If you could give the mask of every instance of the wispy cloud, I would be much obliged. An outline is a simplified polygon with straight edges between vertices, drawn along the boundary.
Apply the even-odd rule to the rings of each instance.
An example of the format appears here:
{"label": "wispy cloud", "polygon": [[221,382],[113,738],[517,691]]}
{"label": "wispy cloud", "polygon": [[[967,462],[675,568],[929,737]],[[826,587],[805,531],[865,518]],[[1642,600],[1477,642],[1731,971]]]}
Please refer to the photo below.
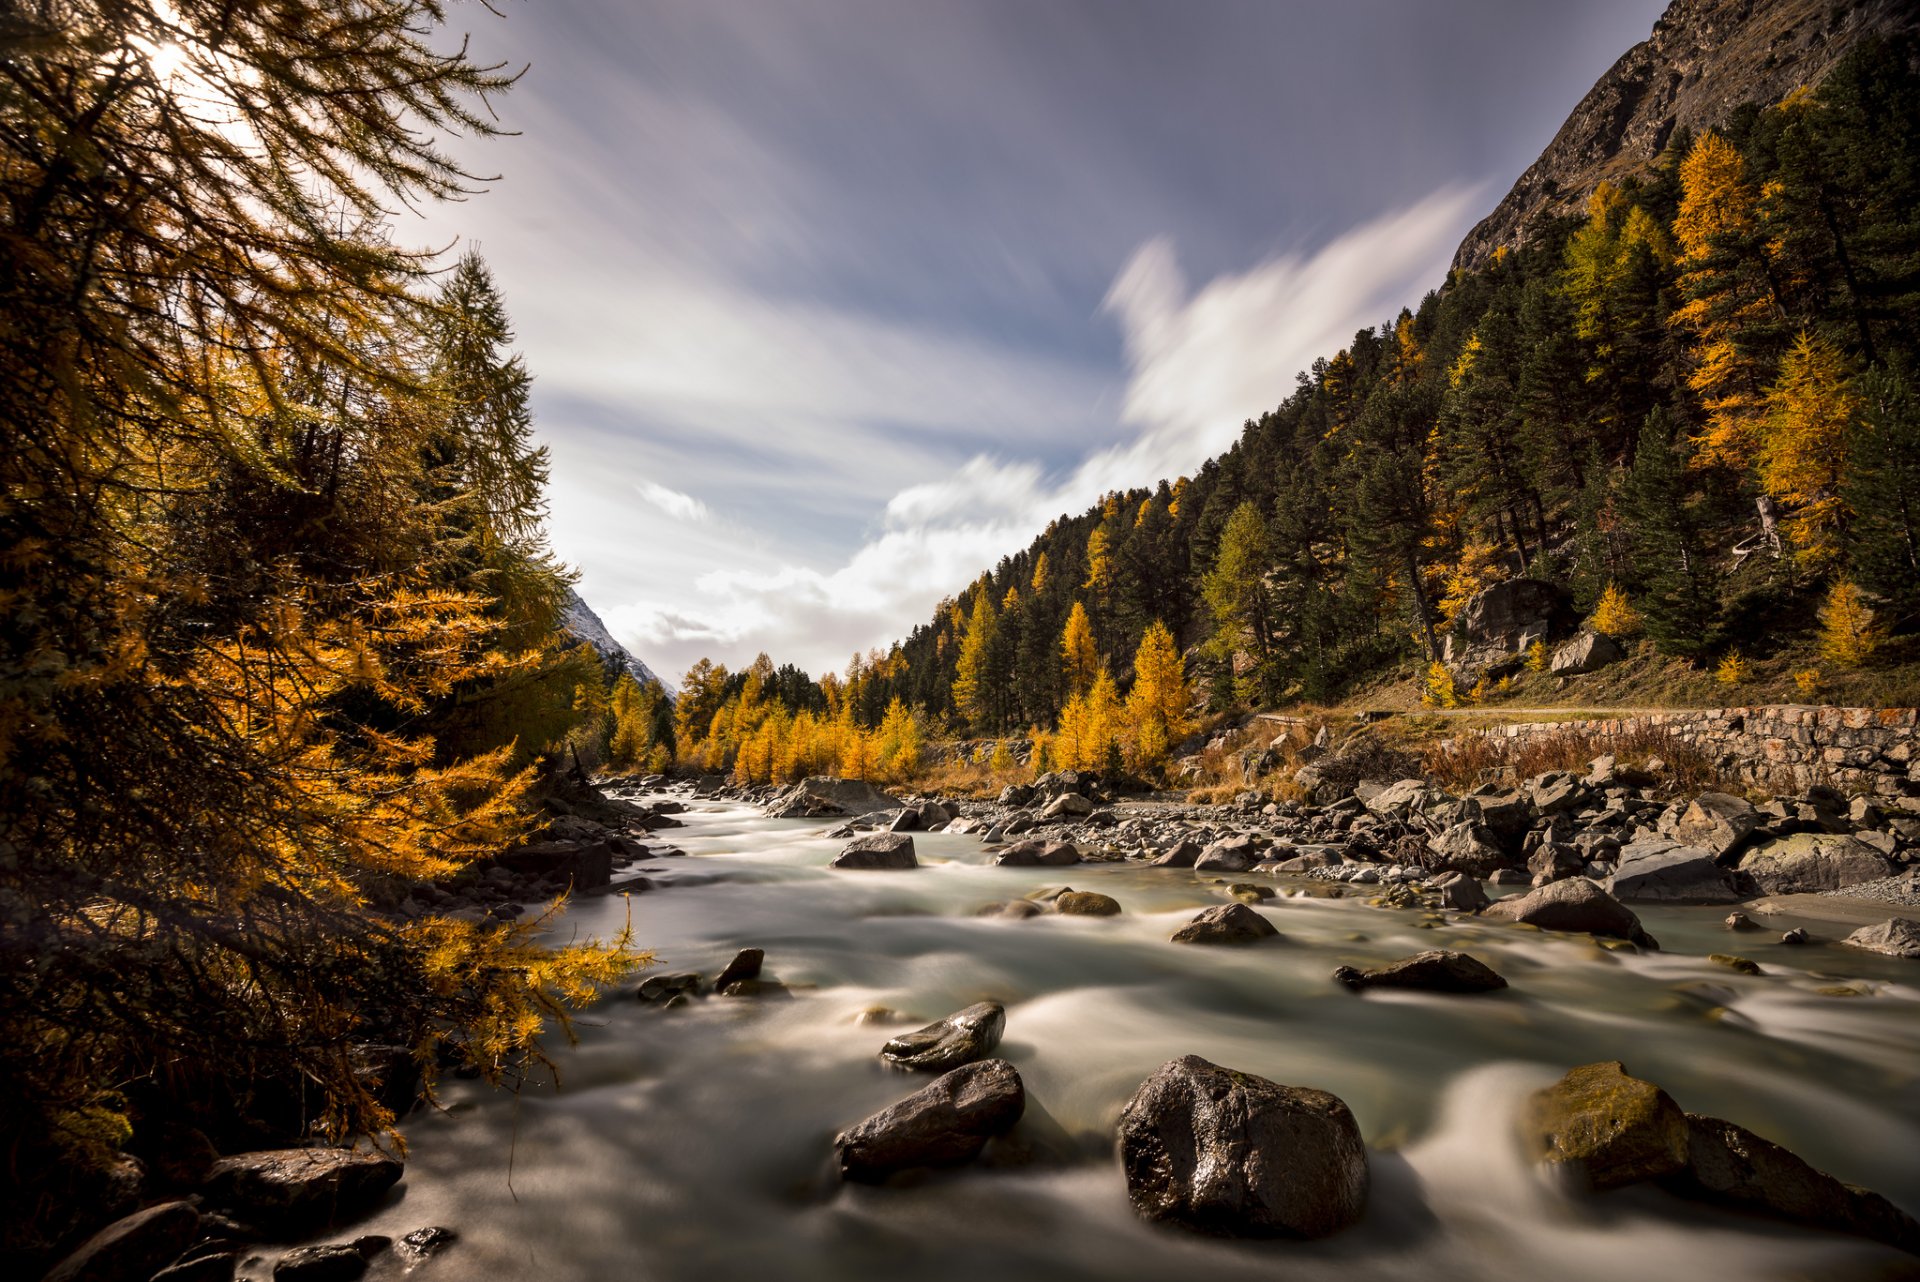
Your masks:
{"label": "wispy cloud", "polygon": [[636,483],[635,488],[647,502],[676,519],[694,521],[707,521],[711,514],[705,504],[692,496],[649,480],[643,480]]}

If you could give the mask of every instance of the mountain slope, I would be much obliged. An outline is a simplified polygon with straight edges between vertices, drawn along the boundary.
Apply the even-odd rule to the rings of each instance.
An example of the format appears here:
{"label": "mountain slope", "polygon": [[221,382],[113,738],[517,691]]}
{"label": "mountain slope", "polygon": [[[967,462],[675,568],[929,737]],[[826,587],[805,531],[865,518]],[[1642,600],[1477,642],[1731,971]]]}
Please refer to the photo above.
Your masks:
{"label": "mountain slope", "polygon": [[675,692],[673,686],[653,672],[645,663],[633,655],[614,638],[604,623],[574,590],[569,589],[567,602],[563,609],[561,627],[576,639],[589,645],[604,659],[611,659],[643,685],[650,682],[657,683],[671,695]]}
{"label": "mountain slope", "polygon": [[1830,0],[1675,0],[1657,23],[1650,38],[1625,53],[1582,99],[1548,146],[1491,213],[1462,241],[1453,264],[1457,270],[1482,267],[1497,247],[1524,245],[1540,217],[1580,212],[1599,181],[1620,179],[1652,162],[1679,128],[1694,132],[1719,125],[1738,105],[1775,102],[1797,86],[1817,84],[1864,36],[1920,29],[1920,7],[1909,0],[1861,0],[1837,5]]}

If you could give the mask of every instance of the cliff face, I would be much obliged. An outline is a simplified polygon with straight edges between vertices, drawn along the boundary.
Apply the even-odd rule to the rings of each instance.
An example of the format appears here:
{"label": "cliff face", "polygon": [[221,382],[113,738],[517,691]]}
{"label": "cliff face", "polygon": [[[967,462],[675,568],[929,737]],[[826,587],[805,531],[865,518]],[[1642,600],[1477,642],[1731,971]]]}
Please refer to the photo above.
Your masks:
{"label": "cliff face", "polygon": [[660,678],[642,661],[633,655],[614,638],[604,623],[576,592],[569,588],[568,601],[563,609],[561,627],[576,640],[590,645],[603,659],[610,660],[641,683],[656,682],[671,695],[675,692],[673,687]]}
{"label": "cliff face", "polygon": [[1816,84],[1864,35],[1920,29],[1920,4],[1906,0],[1673,0],[1648,39],[1625,53],[1582,100],[1538,159],[1529,167],[1490,216],[1472,230],[1455,253],[1454,268],[1477,268],[1500,246],[1523,244],[1536,217],[1578,211],[1600,181],[1621,178],[1653,161],[1679,126],[1698,132],[1717,125],[1742,103],[1776,101],[1797,86]]}

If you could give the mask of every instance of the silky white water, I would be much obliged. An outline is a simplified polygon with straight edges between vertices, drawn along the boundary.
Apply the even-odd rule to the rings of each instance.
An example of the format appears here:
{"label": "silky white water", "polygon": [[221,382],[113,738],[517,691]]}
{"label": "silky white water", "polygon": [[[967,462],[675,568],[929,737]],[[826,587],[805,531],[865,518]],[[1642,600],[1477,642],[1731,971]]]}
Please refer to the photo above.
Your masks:
{"label": "silky white water", "polygon": [[[1647,1187],[1587,1200],[1568,1196],[1522,1160],[1511,1118],[1528,1093],[1577,1063],[1618,1058],[1692,1110],[1730,1118],[1914,1212],[1920,1200],[1920,965],[1825,944],[1793,948],[1720,929],[1724,908],[1643,911],[1662,953],[1611,953],[1586,940],[1469,921],[1420,930],[1421,913],[1368,907],[1362,898],[1281,897],[1259,907],[1285,938],[1248,949],[1177,946],[1167,937],[1197,911],[1226,901],[1209,875],[1122,865],[996,869],[975,837],[917,834],[920,870],[846,873],[825,867],[839,847],[817,823],[769,820],[736,803],[695,802],[669,838],[690,855],[641,870],[667,884],[654,894],[577,901],[555,929],[606,936],[631,912],[637,940],[668,969],[715,973],[742,946],[765,948],[767,974],[794,987],[793,998],[711,998],[672,1012],[634,1000],[631,983],[584,1014],[577,1044],[556,1054],[562,1081],[513,1096],[458,1082],[404,1125],[410,1149],[402,1194],[375,1218],[339,1236],[447,1225],[461,1238],[421,1274],[507,1280],[1052,1279],[1629,1280],[1893,1279],[1920,1276],[1920,1261],[1876,1244],[1713,1211]],[[1369,1143],[1373,1185],[1364,1221],[1321,1243],[1225,1242],[1142,1223],[1131,1212],[1111,1136],[1130,1093],[1163,1061],[1190,1053],[1281,1082],[1330,1090],[1350,1104]],[[1069,1159],[1025,1167],[974,1167],[883,1188],[841,1187],[830,1172],[833,1133],[925,1083],[874,1058],[895,1025],[857,1024],[861,1010],[882,1005],[922,1023],[987,997],[1008,1007],[1002,1055],[1021,1071],[1038,1146]],[[1512,989],[1487,997],[1351,994],[1328,979],[1337,964],[1371,965],[1439,945],[1468,950],[1507,977]],[[979,919],[978,907],[1060,883],[1111,894],[1126,910],[1120,918]],[[1768,973],[1745,977],[1707,960],[1709,951],[1740,951]]]}

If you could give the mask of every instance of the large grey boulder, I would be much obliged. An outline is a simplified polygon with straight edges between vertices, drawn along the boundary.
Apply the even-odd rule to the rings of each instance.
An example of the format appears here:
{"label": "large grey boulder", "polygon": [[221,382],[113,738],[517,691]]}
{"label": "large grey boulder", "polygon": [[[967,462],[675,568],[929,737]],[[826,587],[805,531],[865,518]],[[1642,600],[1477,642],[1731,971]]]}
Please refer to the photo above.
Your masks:
{"label": "large grey boulder", "polygon": [[1067,792],[1054,797],[1044,808],[1041,813],[1042,821],[1048,821],[1082,817],[1092,814],[1094,807],[1092,801],[1079,793]]}
{"label": "large grey boulder", "polygon": [[1746,898],[1733,885],[1710,851],[1654,838],[1644,838],[1620,849],[1615,873],[1608,880],[1608,890],[1622,901],[1690,903],[1727,903]]}
{"label": "large grey boulder", "polygon": [[1278,937],[1279,932],[1265,917],[1243,904],[1238,902],[1204,910],[1171,937],[1173,942],[1193,944],[1250,944],[1266,938]]}
{"label": "large grey boulder", "polygon": [[1492,585],[1473,596],[1455,616],[1453,625],[1444,638],[1443,661],[1458,671],[1472,671],[1501,665],[1520,658],[1534,641],[1549,640],[1568,626],[1573,615],[1567,597],[1553,584],[1542,580],[1521,578]]}
{"label": "large grey boulder", "polygon": [[1691,801],[1675,825],[1674,836],[1683,844],[1705,849],[1715,858],[1725,857],[1737,850],[1761,824],[1763,817],[1758,810],[1742,798],[1719,792],[1702,792]]}
{"label": "large grey boulder", "polygon": [[1395,782],[1365,798],[1364,803],[1369,812],[1384,818],[1404,820],[1452,800],[1449,795],[1418,778],[1406,778]]}
{"label": "large grey boulder", "polygon": [[1811,1228],[1859,1235],[1920,1255],[1920,1224],[1877,1193],[1851,1186],[1815,1168],[1790,1151],[1729,1121],[1688,1113],[1689,1152],[1687,1170],[1669,1182],[1674,1191]]}
{"label": "large grey boulder", "polygon": [[1577,809],[1586,803],[1590,794],[1581,778],[1569,772],[1555,771],[1545,773],[1528,780],[1524,786],[1535,809],[1542,817]]}
{"label": "large grey boulder", "polygon": [[1614,640],[1603,633],[1589,630],[1581,633],[1556,648],[1551,656],[1550,671],[1555,676],[1572,676],[1588,674],[1623,659],[1626,653]]}
{"label": "large grey boulder", "polygon": [[919,867],[912,836],[902,833],[879,833],[857,838],[849,843],[829,865],[834,868],[857,870],[895,870]]}
{"label": "large grey boulder", "polygon": [[1482,993],[1507,988],[1507,981],[1479,960],[1463,952],[1440,949],[1424,951],[1377,968],[1362,970],[1346,966],[1338,967],[1332,975],[1336,982],[1356,991],[1372,988],[1385,988],[1458,994]]}
{"label": "large grey boulder", "polygon": [[1316,1238],[1338,1231],[1360,1218],[1370,1184],[1365,1147],[1353,1114],[1339,1098],[1319,1090],[1281,1085],[1253,1075],[1226,1069],[1194,1055],[1164,1064],[1132,1097],[1120,1117],[1120,1154],[1132,1205],[1146,1218],[1216,1235]]}
{"label": "large grey boulder", "polygon": [[1604,1191],[1680,1172],[1687,1164],[1689,1137],[1687,1119],[1676,1103],[1659,1087],[1628,1075],[1620,1062],[1591,1063],[1571,1070],[1558,1082],[1532,1096],[1520,1119],[1523,1142],[1537,1161],[1574,1170],[1593,1190]]}
{"label": "large grey boulder", "polygon": [[1518,922],[1549,930],[1594,934],[1626,939],[1645,947],[1655,948],[1658,944],[1645,932],[1634,913],[1587,878],[1576,877],[1550,883],[1524,894],[1495,901],[1482,911],[1482,918]]}
{"label": "large grey boulder", "polygon": [[1442,908],[1471,913],[1483,910],[1491,901],[1478,880],[1460,873],[1449,873],[1429,883],[1438,894]]}
{"label": "large grey boulder", "polygon": [[1849,836],[1827,833],[1798,833],[1761,842],[1744,853],[1738,865],[1767,895],[1836,890],[1891,876],[1896,870],[1893,864],[1875,848]]}
{"label": "large grey boulder", "polygon": [[837,1135],[834,1144],[842,1179],[873,1183],[906,1169],[961,1165],[977,1156],[990,1139],[1011,1129],[1025,1112],[1025,1088],[1014,1066],[1002,1059],[991,1059],[953,1069],[907,1097]]}
{"label": "large grey boulder", "polygon": [[153,1205],[113,1222],[87,1239],[46,1274],[43,1282],[145,1282],[195,1240],[203,1219],[191,1200],[174,1200]]}
{"label": "large grey boulder", "polygon": [[821,776],[804,779],[784,791],[767,807],[766,814],[773,818],[804,818],[855,817],[902,808],[902,802],[863,781]]}
{"label": "large grey boulder", "polygon": [[1250,834],[1236,834],[1211,843],[1196,859],[1193,866],[1196,871],[1241,872],[1252,868],[1262,860],[1262,848]]}
{"label": "large grey boulder", "polygon": [[1013,844],[999,853],[993,861],[995,865],[1015,867],[1054,866],[1066,866],[1081,863],[1081,857],[1076,846],[1069,842],[1030,840]]}
{"label": "large grey boulder", "polygon": [[1188,839],[1182,839],[1148,862],[1147,866],[1171,868],[1192,868],[1203,849],[1197,842]]}
{"label": "large grey boulder", "polygon": [[1459,872],[1472,877],[1486,877],[1510,861],[1491,829],[1481,824],[1470,822],[1460,822],[1452,825],[1427,842],[1426,866],[1437,871]]}
{"label": "large grey boulder", "polygon": [[898,1035],[887,1042],[880,1053],[882,1058],[896,1067],[917,1071],[942,1072],[985,1057],[998,1045],[1005,1026],[1005,1008],[998,1002],[987,1001],[977,1003],[915,1031]]}
{"label": "large grey boulder", "polygon": [[1859,928],[1847,936],[1842,942],[1849,946],[1898,957],[1920,960],[1920,924],[1904,918],[1893,918],[1881,923]]}
{"label": "large grey boulder", "polygon": [[259,1151],[223,1158],[214,1164],[203,1192],[210,1204],[247,1224],[275,1232],[303,1234],[373,1209],[402,1175],[403,1163],[378,1151],[318,1148]]}

